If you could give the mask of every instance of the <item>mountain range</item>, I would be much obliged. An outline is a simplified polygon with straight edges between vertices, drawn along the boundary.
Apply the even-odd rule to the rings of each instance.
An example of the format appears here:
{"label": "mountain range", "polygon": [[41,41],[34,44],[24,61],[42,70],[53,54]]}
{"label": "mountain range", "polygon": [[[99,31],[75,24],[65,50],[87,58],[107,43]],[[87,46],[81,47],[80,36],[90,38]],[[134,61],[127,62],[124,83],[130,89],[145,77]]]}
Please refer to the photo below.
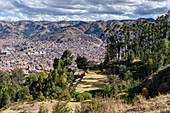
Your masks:
{"label": "mountain range", "polygon": [[[109,27],[111,28],[116,24],[122,25],[123,23],[132,24],[138,21],[139,20],[146,20],[146,18],[139,18],[141,19],[131,20],[117,20],[101,21],[103,20],[95,21],[60,21],[56,22],[44,21],[0,21],[0,38],[2,38],[4,39],[8,37],[9,38],[26,38],[34,40],[50,40],[54,41],[59,42],[74,40],[83,40],[81,39],[89,40],[87,39],[95,40],[99,38],[101,33],[103,33],[104,30]],[[155,22],[155,20],[151,18],[149,21],[151,22]]]}

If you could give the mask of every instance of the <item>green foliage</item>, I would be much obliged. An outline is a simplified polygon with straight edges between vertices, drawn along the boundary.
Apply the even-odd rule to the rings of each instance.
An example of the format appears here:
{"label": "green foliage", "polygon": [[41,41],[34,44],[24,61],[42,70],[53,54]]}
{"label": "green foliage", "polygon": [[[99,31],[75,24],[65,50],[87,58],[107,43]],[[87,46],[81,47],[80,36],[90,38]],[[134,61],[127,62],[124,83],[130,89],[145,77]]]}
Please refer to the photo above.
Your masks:
{"label": "green foliage", "polygon": [[58,97],[59,96],[55,93],[52,93],[51,97],[52,95],[52,98],[57,99]]}
{"label": "green foliage", "polygon": [[27,100],[30,94],[30,91],[28,87],[27,86],[23,87],[23,88],[19,90],[18,95],[19,101],[23,101]]}
{"label": "green foliage", "polygon": [[112,82],[110,82],[110,84],[105,86],[103,90],[103,94],[107,96],[115,96],[113,97],[118,98],[119,96],[119,94],[124,93],[128,94],[126,95],[127,97],[123,99],[125,99],[129,98],[130,95],[127,93],[127,91],[132,89],[140,84],[140,81],[139,80],[135,80],[132,78],[131,78],[124,80],[120,79],[118,75],[112,75],[112,77],[110,78]]}
{"label": "green foliage", "polygon": [[14,87],[9,87],[9,96],[11,97],[11,101],[14,102],[15,102],[16,98],[17,91],[16,90]]}
{"label": "green foliage", "polygon": [[84,99],[84,98],[80,93],[76,98],[76,99],[78,102],[82,102]]}
{"label": "green foliage", "polygon": [[0,94],[0,100],[1,104],[0,102],[0,107],[7,105],[11,103],[10,98],[10,97],[7,91],[1,91]]}
{"label": "green foliage", "polygon": [[106,72],[106,69],[102,69],[102,72]]}
{"label": "green foliage", "polygon": [[84,57],[79,56],[78,55],[76,59],[77,67],[81,69],[85,69],[87,65],[87,59],[83,56]]}
{"label": "green foliage", "polygon": [[127,70],[126,65],[120,65],[119,68],[119,73],[121,73],[121,74],[126,72]]}
{"label": "green foliage", "polygon": [[168,33],[170,32],[169,25],[169,13],[165,15],[163,15],[157,18],[156,23],[154,23],[146,21],[138,21],[138,22],[131,25],[127,25],[125,22],[121,27],[115,24],[110,30],[110,28],[105,30],[101,37],[106,38],[106,47],[105,64],[107,64],[113,60],[120,60],[127,57],[127,59],[130,63],[131,62],[137,57],[141,57],[140,58],[144,64],[145,63],[147,62],[149,58],[148,59],[149,56],[154,57],[156,53],[161,53],[166,57],[168,54],[169,43],[166,38],[170,39],[170,35]]}
{"label": "green foliage", "polygon": [[148,74],[148,75],[152,73],[153,71],[154,66],[153,61],[152,59],[149,59],[147,65],[147,67],[146,65],[148,72],[147,70]]}
{"label": "green foliage", "polygon": [[132,102],[136,103],[137,102],[141,102],[143,100],[143,96],[141,95],[135,95],[132,101]]}
{"label": "green foliage", "polygon": [[90,100],[92,99],[92,94],[88,92],[85,92],[77,94],[77,96],[76,97],[77,101]]}
{"label": "green foliage", "polygon": [[70,55],[72,54],[70,50],[66,49],[68,50],[65,50],[61,58],[61,59],[64,63],[65,64],[63,65],[67,67],[72,64],[72,61],[74,57]]}
{"label": "green foliage", "polygon": [[133,62],[134,58],[135,60],[135,55],[133,51],[130,51],[130,54],[128,56],[128,60],[129,62]]}
{"label": "green foliage", "polygon": [[121,75],[119,75],[121,79],[127,79],[127,70],[126,65],[120,65],[119,68],[119,74]]}
{"label": "green foliage", "polygon": [[12,71],[12,79],[18,84],[22,84],[23,82],[24,77],[24,73],[23,70],[17,67]]}
{"label": "green foliage", "polygon": [[63,60],[71,56],[72,53],[71,52],[68,48],[67,50],[65,50],[61,58]]}
{"label": "green foliage", "polygon": [[107,85],[103,88],[105,89],[103,90],[106,95],[111,95],[113,93],[113,89],[112,85]]}
{"label": "green foliage", "polygon": [[84,100],[91,100],[92,98],[92,94],[88,93],[89,92],[85,92],[81,94],[84,98]]}
{"label": "green foliage", "polygon": [[38,97],[38,98],[40,101],[44,101],[45,100],[45,96],[44,98],[43,93],[40,93]]}
{"label": "green foliage", "polygon": [[63,96],[64,100],[66,100],[70,101],[71,100],[71,96],[68,92],[67,94]]}
{"label": "green foliage", "polygon": [[68,50],[65,50],[61,58],[62,59],[56,58],[55,57],[54,62],[53,66],[55,70],[56,69],[60,72],[58,73],[62,72],[62,68],[63,70],[66,66],[68,68],[72,63],[72,61],[74,57],[70,55],[72,54],[70,50],[66,49]]}

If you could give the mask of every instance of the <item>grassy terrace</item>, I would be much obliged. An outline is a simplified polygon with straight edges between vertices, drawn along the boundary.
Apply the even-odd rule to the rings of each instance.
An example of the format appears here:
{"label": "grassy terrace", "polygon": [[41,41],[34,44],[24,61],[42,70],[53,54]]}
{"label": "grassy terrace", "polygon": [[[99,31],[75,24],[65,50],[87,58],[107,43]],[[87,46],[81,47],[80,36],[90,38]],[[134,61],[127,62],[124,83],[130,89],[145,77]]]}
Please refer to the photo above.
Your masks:
{"label": "grassy terrace", "polygon": [[86,91],[95,90],[101,88],[102,88],[106,85],[108,84],[107,75],[96,74],[94,71],[90,71],[90,73],[89,71],[87,75],[86,73],[86,77],[85,75],[81,81],[79,80],[81,79],[76,80],[78,81],[73,84],[77,85],[76,90],[76,92],[81,92],[79,93]]}

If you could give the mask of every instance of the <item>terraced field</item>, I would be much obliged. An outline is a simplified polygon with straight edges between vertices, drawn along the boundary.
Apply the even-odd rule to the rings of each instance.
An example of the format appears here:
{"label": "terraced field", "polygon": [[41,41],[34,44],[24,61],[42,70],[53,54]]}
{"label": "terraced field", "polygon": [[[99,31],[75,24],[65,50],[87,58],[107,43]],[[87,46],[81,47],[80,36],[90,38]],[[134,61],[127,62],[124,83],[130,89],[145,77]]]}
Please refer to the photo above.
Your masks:
{"label": "terraced field", "polygon": [[97,89],[102,88],[106,85],[108,84],[107,75],[96,74],[95,72],[89,71],[91,72],[87,72],[89,73],[85,75],[87,76],[84,76],[82,80],[76,80],[78,81],[74,83],[76,86],[76,92],[82,92],[86,91],[93,90]]}

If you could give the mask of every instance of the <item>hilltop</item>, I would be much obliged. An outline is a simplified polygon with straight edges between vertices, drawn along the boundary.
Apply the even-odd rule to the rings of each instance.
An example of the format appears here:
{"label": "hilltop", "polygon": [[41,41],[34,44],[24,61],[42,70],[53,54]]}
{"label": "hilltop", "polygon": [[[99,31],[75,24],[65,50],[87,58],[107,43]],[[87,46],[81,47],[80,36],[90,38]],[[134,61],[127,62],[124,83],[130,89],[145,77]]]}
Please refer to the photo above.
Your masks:
{"label": "hilltop", "polygon": [[[85,40],[89,39],[94,40],[98,40],[98,39],[105,29],[109,27],[110,28],[117,24],[121,25],[126,22],[126,23],[130,25],[141,19],[136,19],[138,20],[117,20],[101,21],[103,20],[95,21],[61,21],[57,22],[43,21],[0,21],[0,38],[27,38],[35,40],[50,40],[60,42],[74,40],[78,40],[85,39]],[[154,22],[154,19],[150,19],[153,21],[150,22]],[[147,20],[143,18],[142,20]]]}

